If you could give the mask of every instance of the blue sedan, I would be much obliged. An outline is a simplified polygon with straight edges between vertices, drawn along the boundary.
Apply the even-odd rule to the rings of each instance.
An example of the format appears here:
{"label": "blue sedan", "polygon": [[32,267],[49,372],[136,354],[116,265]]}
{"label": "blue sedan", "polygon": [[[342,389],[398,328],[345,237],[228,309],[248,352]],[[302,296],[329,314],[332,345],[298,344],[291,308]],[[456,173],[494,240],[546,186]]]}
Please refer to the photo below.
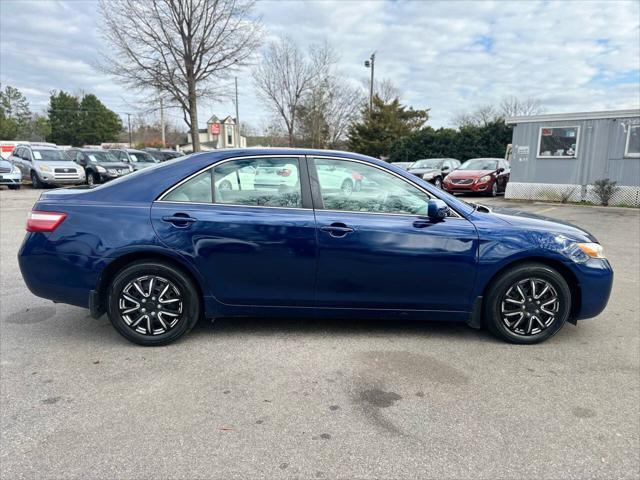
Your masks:
{"label": "blue sedan", "polygon": [[106,312],[115,329],[129,340],[142,345],[168,344],[188,332],[200,318],[243,316],[297,316],[443,320],[465,322],[476,329],[484,326],[505,341],[526,344],[541,342],[556,334],[565,323],[598,315],[607,304],[614,276],[597,239],[579,228],[514,211],[499,211],[466,203],[395,166],[365,156],[342,152],[289,149],[247,149],[200,153],[163,163],[90,189],[61,189],[44,192],[29,215],[26,237],[19,253],[19,265],[29,289],[37,296],[90,309],[95,318]]}

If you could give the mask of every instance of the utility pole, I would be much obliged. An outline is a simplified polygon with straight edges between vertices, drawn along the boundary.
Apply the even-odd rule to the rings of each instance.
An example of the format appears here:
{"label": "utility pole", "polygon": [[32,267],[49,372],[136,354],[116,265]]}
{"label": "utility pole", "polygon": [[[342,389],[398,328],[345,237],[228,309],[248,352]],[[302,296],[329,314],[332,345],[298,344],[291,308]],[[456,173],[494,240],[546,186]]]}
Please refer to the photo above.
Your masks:
{"label": "utility pole", "polygon": [[160,100],[160,114],[161,134],[161,139],[163,148],[166,147],[165,136],[164,112],[163,107],[163,99],[161,95]]}
{"label": "utility pole", "polygon": [[236,143],[237,147],[241,147],[241,143],[240,122],[239,114],[238,93],[238,79],[236,75],[235,80],[235,99],[236,121]]}
{"label": "utility pole", "polygon": [[370,68],[371,72],[370,84],[369,107],[369,114],[371,117],[373,100],[374,82],[374,77],[375,51],[371,55],[370,60],[366,60],[364,63],[365,67]]}
{"label": "utility pole", "polygon": [[128,121],[129,143],[129,148],[132,148],[132,134],[130,118],[131,114],[129,113],[127,113]]}

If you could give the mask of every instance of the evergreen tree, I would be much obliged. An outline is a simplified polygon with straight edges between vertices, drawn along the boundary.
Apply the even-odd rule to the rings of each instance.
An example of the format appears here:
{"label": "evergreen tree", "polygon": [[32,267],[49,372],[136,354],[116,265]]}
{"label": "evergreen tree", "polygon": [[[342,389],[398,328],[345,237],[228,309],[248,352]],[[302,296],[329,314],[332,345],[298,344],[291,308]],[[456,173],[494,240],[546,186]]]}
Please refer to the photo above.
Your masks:
{"label": "evergreen tree", "polygon": [[120,118],[117,114],[110,110],[93,94],[87,94],[82,99],[80,103],[79,124],[78,136],[81,144],[91,144],[95,145],[103,142],[116,141],[119,133],[122,129],[122,123]]}
{"label": "evergreen tree", "polygon": [[63,91],[57,92],[51,92],[48,112],[51,131],[47,138],[48,141],[61,145],[67,145],[80,146],[81,144],[78,134],[80,122],[79,102],[77,98]]}
{"label": "evergreen tree", "polygon": [[30,127],[31,114],[27,100],[21,92],[17,88],[7,85],[3,91],[0,91],[0,138],[8,140],[21,139],[26,136],[29,131]]}
{"label": "evergreen tree", "polygon": [[348,147],[353,151],[379,158],[389,155],[393,143],[397,140],[409,135],[420,128],[428,120],[428,110],[415,110],[400,104],[398,97],[386,104],[379,96],[375,95],[373,99],[373,107],[370,113],[367,106],[363,107],[362,121],[351,125],[348,134]]}

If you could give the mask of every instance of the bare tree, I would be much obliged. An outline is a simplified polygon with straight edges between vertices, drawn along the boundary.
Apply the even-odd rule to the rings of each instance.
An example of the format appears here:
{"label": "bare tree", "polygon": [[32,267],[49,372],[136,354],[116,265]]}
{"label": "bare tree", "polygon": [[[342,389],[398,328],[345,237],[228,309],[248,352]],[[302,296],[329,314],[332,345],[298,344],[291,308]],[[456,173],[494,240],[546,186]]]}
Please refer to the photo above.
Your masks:
{"label": "bare tree", "polygon": [[198,130],[197,99],[203,96],[220,98],[219,91],[212,81],[225,79],[237,68],[248,63],[251,54],[257,46],[260,29],[258,25],[248,19],[255,2],[248,0],[100,0],[100,10],[102,18],[102,32],[110,48],[110,52],[101,65],[103,69],[133,88],[145,91],[164,91],[182,108],[184,120],[190,128],[194,152],[200,149]]}
{"label": "bare tree", "polygon": [[544,109],[540,100],[531,97],[523,99],[519,99],[513,95],[503,98],[500,104],[500,112],[503,117],[524,116],[542,113]]}
{"label": "bare tree", "polygon": [[261,61],[253,72],[254,82],[259,94],[266,106],[284,122],[288,137],[289,146],[295,146],[295,135],[299,110],[303,100],[312,90],[321,74],[329,68],[332,61],[332,54],[327,45],[319,47],[312,47],[308,56],[303,53],[289,37],[282,37],[270,43],[263,52]]}
{"label": "bare tree", "polygon": [[476,126],[485,126],[501,118],[500,113],[491,105],[484,105],[471,112],[458,114],[454,119],[454,123],[459,127],[467,126],[471,125]]}

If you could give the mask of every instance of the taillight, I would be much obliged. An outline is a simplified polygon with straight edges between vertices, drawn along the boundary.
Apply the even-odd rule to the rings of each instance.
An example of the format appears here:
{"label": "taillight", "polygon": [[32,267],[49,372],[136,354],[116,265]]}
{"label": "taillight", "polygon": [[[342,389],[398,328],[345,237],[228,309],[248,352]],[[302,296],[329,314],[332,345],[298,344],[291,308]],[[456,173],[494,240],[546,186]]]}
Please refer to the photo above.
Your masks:
{"label": "taillight", "polygon": [[277,173],[279,176],[287,177],[290,176],[292,170],[284,168],[286,169],[279,170]]}
{"label": "taillight", "polygon": [[63,222],[66,217],[66,214],[57,212],[31,211],[28,216],[26,230],[29,232],[52,232]]}
{"label": "taillight", "polygon": [[363,175],[359,173],[355,172],[352,172],[351,177],[352,175],[353,180],[357,181],[361,181],[363,179]]}

